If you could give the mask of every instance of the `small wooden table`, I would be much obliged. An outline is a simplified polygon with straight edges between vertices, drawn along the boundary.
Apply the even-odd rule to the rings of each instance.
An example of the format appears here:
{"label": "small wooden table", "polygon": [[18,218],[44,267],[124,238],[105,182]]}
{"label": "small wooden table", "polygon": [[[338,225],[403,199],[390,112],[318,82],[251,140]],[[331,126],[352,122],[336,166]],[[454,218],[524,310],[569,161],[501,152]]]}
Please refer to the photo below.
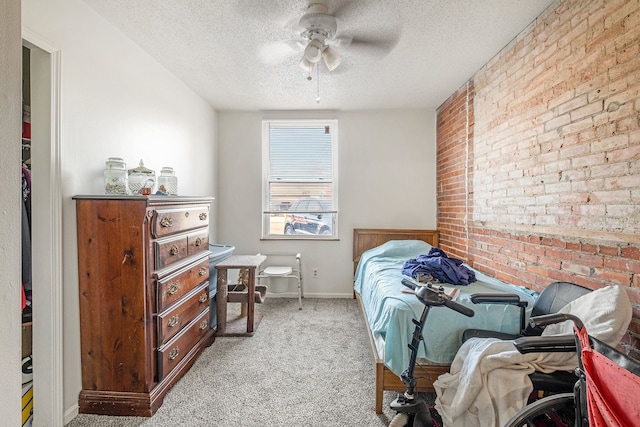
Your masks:
{"label": "small wooden table", "polygon": [[[266,260],[266,256],[262,255],[233,255],[215,265],[217,272],[217,289],[216,293],[217,305],[217,336],[252,336],[261,318],[255,314],[255,301],[254,299],[255,291],[256,269]],[[245,310],[243,309],[240,316],[234,319],[227,319],[227,298],[228,292],[227,269],[248,269],[247,295],[246,302],[242,301],[243,307],[246,303],[246,330],[244,326],[244,320]]]}

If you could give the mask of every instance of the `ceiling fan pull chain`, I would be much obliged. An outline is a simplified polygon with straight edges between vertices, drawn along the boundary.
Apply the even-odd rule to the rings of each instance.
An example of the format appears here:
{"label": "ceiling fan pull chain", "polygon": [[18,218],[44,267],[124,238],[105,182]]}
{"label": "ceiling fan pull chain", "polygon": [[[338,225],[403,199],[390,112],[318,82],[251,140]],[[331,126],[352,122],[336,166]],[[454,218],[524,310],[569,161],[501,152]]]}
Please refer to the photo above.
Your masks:
{"label": "ceiling fan pull chain", "polygon": [[316,74],[317,92],[316,103],[319,103],[320,101],[319,81],[319,67],[320,66],[316,65]]}

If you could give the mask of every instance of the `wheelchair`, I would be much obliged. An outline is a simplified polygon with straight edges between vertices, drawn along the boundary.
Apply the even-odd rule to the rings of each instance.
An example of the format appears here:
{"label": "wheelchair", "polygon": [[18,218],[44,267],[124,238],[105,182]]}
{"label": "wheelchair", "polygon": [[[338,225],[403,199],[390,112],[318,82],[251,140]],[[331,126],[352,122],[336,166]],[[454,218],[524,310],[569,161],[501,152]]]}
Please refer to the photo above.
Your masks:
{"label": "wheelchair", "polygon": [[504,427],[538,426],[557,427],[587,427],[591,426],[622,427],[630,427],[637,426],[640,419],[640,409],[637,404],[640,391],[640,362],[626,355],[589,335],[581,320],[575,316],[563,313],[532,317],[529,324],[534,327],[571,320],[574,324],[574,346],[568,346],[566,336],[532,337],[517,338],[514,343],[520,353],[577,351],[578,355],[577,380],[572,393],[561,393],[548,396],[529,404],[510,419]]}

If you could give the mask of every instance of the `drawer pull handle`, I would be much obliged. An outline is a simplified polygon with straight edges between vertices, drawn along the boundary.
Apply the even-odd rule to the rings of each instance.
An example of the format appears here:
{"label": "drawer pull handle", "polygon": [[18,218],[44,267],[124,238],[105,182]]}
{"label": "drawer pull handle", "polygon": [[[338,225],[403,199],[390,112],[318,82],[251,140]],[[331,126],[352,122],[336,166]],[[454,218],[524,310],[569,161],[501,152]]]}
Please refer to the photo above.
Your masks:
{"label": "drawer pull handle", "polygon": [[200,276],[204,276],[206,274],[207,270],[205,267],[201,267],[198,272],[199,277]]}
{"label": "drawer pull handle", "polygon": [[204,320],[200,323],[199,328],[201,330],[203,330],[207,328],[207,325],[208,323],[206,319]]}
{"label": "drawer pull handle", "polygon": [[169,296],[173,295],[178,291],[179,287],[177,283],[170,283],[168,287],[166,292]]}
{"label": "drawer pull handle", "polygon": [[179,349],[178,347],[174,347],[169,353],[168,358],[169,360],[173,360],[176,359],[179,354]]}
{"label": "drawer pull handle", "polygon": [[185,217],[188,218],[190,214],[189,211],[186,211],[185,213]]}
{"label": "drawer pull handle", "polygon": [[198,247],[202,245],[203,241],[203,239],[199,238],[197,238],[195,242],[195,246]]}
{"label": "drawer pull handle", "polygon": [[171,217],[163,217],[160,221],[160,225],[163,227],[172,227],[173,223],[173,221]]}
{"label": "drawer pull handle", "polygon": [[175,315],[168,321],[167,325],[170,329],[171,328],[177,325],[179,321],[179,316]]}
{"label": "drawer pull handle", "polygon": [[179,250],[178,246],[174,244],[174,245],[171,246],[170,251],[170,255],[172,255],[173,256],[178,254]]}
{"label": "drawer pull handle", "polygon": [[207,213],[203,212],[204,213],[200,213],[199,218],[199,219],[203,221],[207,219]]}
{"label": "drawer pull handle", "polygon": [[203,293],[199,298],[199,302],[202,303],[206,302],[208,298],[208,295],[205,293]]}

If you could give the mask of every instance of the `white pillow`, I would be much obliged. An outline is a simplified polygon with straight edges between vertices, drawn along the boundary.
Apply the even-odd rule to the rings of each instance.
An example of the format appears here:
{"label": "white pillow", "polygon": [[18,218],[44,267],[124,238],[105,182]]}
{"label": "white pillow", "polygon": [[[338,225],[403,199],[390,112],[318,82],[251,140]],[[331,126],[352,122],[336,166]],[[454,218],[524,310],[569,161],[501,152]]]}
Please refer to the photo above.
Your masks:
{"label": "white pillow", "polygon": [[[593,291],[582,296],[564,306],[559,312],[572,314],[581,319],[590,335],[614,347],[618,345],[621,339],[627,330],[632,318],[632,307],[626,291],[621,285],[611,285]],[[573,333],[573,322],[567,321],[546,326],[542,335],[556,335]]]}

